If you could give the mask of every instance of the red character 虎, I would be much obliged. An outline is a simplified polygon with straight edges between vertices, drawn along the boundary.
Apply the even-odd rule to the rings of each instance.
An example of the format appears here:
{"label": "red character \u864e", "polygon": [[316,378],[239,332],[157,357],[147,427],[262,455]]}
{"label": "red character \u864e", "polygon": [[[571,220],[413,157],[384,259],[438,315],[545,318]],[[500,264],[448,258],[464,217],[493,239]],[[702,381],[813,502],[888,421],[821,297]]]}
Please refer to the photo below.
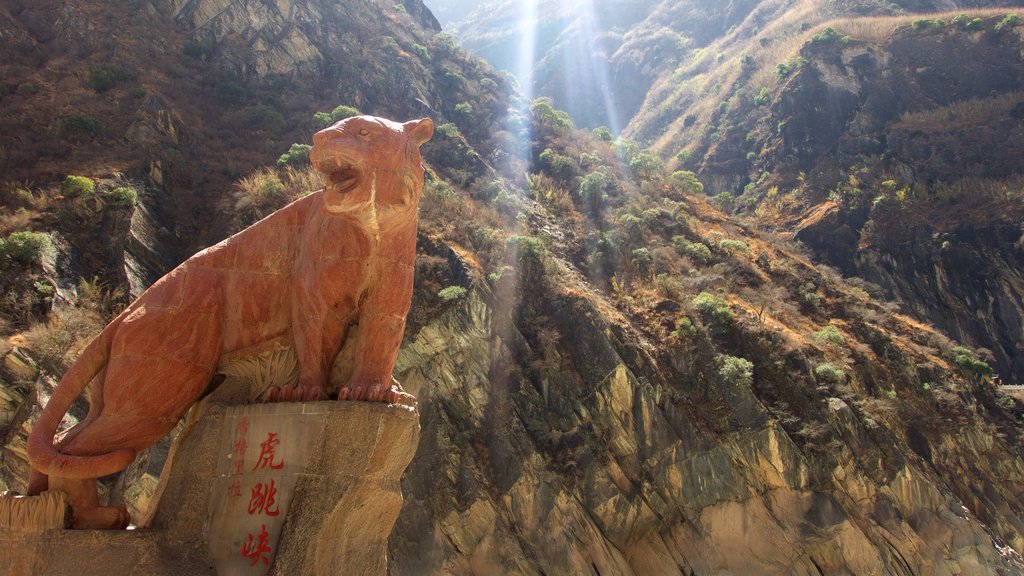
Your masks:
{"label": "red character \u864e", "polygon": [[266,440],[260,444],[260,454],[257,462],[253,470],[269,468],[275,470],[283,468],[284,464],[283,460],[274,463],[276,447],[282,442],[277,438],[277,433],[268,432],[268,436]]}

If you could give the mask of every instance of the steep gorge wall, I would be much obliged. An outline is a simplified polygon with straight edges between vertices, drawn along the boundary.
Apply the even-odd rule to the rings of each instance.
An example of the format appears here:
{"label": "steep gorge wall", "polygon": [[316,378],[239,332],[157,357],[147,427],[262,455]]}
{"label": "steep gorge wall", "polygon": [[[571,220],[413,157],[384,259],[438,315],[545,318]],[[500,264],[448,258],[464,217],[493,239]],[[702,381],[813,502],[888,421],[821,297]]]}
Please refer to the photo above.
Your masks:
{"label": "steep gorge wall", "polygon": [[[1024,213],[1019,188],[1024,132],[1017,109],[1024,105],[1024,64],[1020,33],[1012,30],[1000,35],[989,32],[961,33],[897,34],[883,47],[856,44],[815,57],[809,49],[809,65],[789,84],[793,88],[776,105],[783,123],[773,168],[783,174],[803,169],[821,187],[831,186],[839,195],[839,204],[823,219],[810,218],[796,228],[797,236],[842,271],[877,283],[904,308],[969,346],[991,349],[996,370],[1009,382],[1024,381],[1021,319],[1022,263],[1020,216]],[[889,201],[894,183],[909,197],[904,203]],[[857,178],[857,191],[842,179]]]}
{"label": "steep gorge wall", "polygon": [[[532,326],[516,324],[500,300],[478,291],[423,328],[402,352],[397,369],[400,380],[420,398],[423,431],[419,450],[403,484],[406,502],[391,540],[392,574],[573,574],[745,573],[784,574],[860,574],[1019,573],[997,532],[1016,548],[1023,543],[1024,526],[1012,495],[1024,486],[1024,465],[991,440],[995,431],[978,420],[917,442],[930,447],[926,459],[838,397],[821,398],[825,424],[834,440],[827,459],[797,444],[771,416],[759,396],[778,382],[730,389],[707,382],[689,384],[670,365],[701,361],[676,349],[671,359],[649,347],[615,316],[609,317],[593,296],[554,294],[546,304],[561,334],[571,335],[556,346],[560,370],[544,369],[535,359],[553,355],[530,347]],[[972,514],[977,508],[1006,510],[986,519],[990,529]]]}

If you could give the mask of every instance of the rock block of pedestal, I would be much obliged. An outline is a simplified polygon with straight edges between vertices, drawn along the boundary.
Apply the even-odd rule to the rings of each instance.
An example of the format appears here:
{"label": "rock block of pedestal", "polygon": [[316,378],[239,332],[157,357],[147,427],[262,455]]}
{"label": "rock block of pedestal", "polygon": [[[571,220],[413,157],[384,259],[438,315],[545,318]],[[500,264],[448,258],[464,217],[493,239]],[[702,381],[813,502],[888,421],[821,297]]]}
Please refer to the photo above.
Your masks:
{"label": "rock block of pedestal", "polygon": [[387,538],[401,508],[400,479],[416,450],[419,428],[417,411],[409,406],[359,402],[319,402],[236,406],[206,405],[182,434],[172,452],[159,494],[158,512],[148,525],[167,532],[169,539],[205,539],[209,557],[219,575],[304,574],[385,574]]}

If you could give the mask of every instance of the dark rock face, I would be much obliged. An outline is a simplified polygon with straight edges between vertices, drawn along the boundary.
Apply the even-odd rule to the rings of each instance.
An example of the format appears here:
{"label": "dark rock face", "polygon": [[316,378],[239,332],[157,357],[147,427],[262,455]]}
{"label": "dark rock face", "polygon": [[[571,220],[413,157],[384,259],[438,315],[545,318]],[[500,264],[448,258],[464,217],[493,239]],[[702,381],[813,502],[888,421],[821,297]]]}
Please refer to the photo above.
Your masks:
{"label": "dark rock face", "polygon": [[[986,32],[971,34],[954,30],[927,34],[899,33],[882,46],[850,44],[821,53],[810,49],[802,52],[810,63],[793,79],[772,112],[783,122],[777,167],[826,175],[819,183],[842,177],[842,167],[867,162],[873,182],[865,182],[866,194],[888,177],[924,200],[903,207],[882,201],[850,200],[798,230],[798,237],[843,271],[876,282],[909,311],[969,345],[992,349],[997,372],[1014,382],[1023,380],[1020,319],[1022,314],[1013,295],[1020,291],[1019,201],[1005,202],[985,195],[983,182],[1008,178],[1011,190],[1022,169],[1020,160],[1024,155],[1024,125],[1013,115],[1020,104],[1024,80],[1020,37]],[[923,192],[961,181],[962,192]]]}
{"label": "dark rock face", "polygon": [[[38,137],[6,150],[0,178],[45,182],[113,163],[135,180],[148,180],[162,192],[151,205],[182,243],[173,249],[179,260],[230,232],[218,216],[227,188],[258,165],[271,164],[295,142],[305,142],[320,127],[313,114],[344,104],[364,112],[403,121],[430,115],[440,123],[456,118],[455,105],[473,103],[472,113],[459,116],[465,138],[486,154],[495,149],[494,136],[504,125],[509,84],[493,70],[472,66],[456,45],[434,44],[437,22],[420,0],[386,4],[371,1],[213,2],[202,0],[142,0],[126,6],[107,0],[71,6],[48,0],[39,2],[12,2],[0,14],[0,45],[7,55],[4,106],[11,112],[0,121],[0,129],[8,133],[35,133]],[[123,9],[134,25],[126,28],[115,16]],[[74,101],[65,107],[62,98]]]}
{"label": "dark rock face", "polygon": [[942,234],[938,237],[918,237],[900,249],[879,248],[859,254],[853,264],[858,274],[890,290],[893,297],[916,316],[926,320],[956,339],[972,347],[988,349],[992,352],[997,373],[1007,382],[1018,382],[1024,379],[1024,300],[1020,297],[1024,279],[1024,254],[1016,247],[1022,232],[1019,226],[1004,225],[982,228],[967,228]]}

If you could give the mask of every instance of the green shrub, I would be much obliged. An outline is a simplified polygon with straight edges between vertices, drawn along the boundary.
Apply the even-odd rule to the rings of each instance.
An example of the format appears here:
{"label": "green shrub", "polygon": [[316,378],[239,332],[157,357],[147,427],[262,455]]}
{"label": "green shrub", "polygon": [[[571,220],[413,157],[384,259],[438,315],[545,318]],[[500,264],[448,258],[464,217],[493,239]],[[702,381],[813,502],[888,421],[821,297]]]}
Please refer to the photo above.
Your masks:
{"label": "green shrub", "polygon": [[734,387],[745,387],[750,386],[753,382],[753,363],[743,358],[726,355],[719,355],[718,358],[721,364],[718,373],[723,382]]}
{"label": "green shrub", "polygon": [[271,106],[261,104],[252,106],[246,107],[244,111],[248,125],[252,128],[259,130],[276,131],[282,128],[285,123],[285,119],[283,115]]}
{"label": "green shrub", "polygon": [[592,132],[593,136],[598,139],[605,142],[611,142],[614,138],[613,134],[608,127],[604,126],[600,126],[593,129]]}
{"label": "green shrub", "polygon": [[99,119],[86,115],[79,115],[75,114],[61,120],[59,125],[58,132],[61,137],[70,137],[78,135],[86,136],[93,138],[99,135],[103,127],[103,123]]}
{"label": "green shrub", "polygon": [[450,123],[445,123],[439,126],[437,130],[446,137],[454,139],[458,138],[460,136],[460,132],[456,124],[449,122]]}
{"label": "green shrub", "polygon": [[650,250],[645,247],[641,247],[632,250],[631,255],[631,262],[638,276],[642,278],[648,278],[651,274],[654,260]]}
{"label": "green shrub", "polygon": [[104,195],[104,198],[108,204],[116,208],[130,208],[136,206],[138,194],[132,187],[115,187]]}
{"label": "green shrub", "polygon": [[829,344],[842,345],[846,343],[846,340],[842,333],[834,325],[829,325],[813,333],[813,337],[816,339]]}
{"label": "green shrub", "polygon": [[[419,56],[421,60],[428,61],[431,59],[430,53],[427,47],[421,44],[415,43],[412,47],[413,52],[418,56]],[[483,84],[483,82],[480,83]]]}
{"label": "green shrub", "polygon": [[741,241],[732,239],[723,239],[718,242],[718,248],[722,251],[729,254],[740,253],[745,253],[749,251],[749,248],[747,244]]}
{"label": "green shrub", "polygon": [[528,236],[512,235],[507,238],[506,243],[507,248],[514,251],[520,259],[526,256],[539,257],[546,255],[546,248],[542,240],[533,236]]}
{"label": "green shrub", "polygon": [[438,296],[445,302],[451,302],[463,298],[467,292],[465,287],[454,285],[453,286],[449,286],[439,291]]}
{"label": "green shrub", "polygon": [[121,82],[132,79],[134,75],[132,71],[119,65],[115,64],[106,63],[104,64],[99,64],[90,68],[89,77],[89,84],[98,94],[109,90]]}
{"label": "green shrub", "polygon": [[212,55],[212,48],[194,40],[189,39],[182,45],[181,54],[190,58],[206,60]]}
{"label": "green shrub", "polygon": [[707,292],[702,292],[690,302],[691,304],[704,321],[714,333],[722,334],[728,333],[732,328],[734,321],[732,310],[724,300]]}
{"label": "green shrub", "polygon": [[712,197],[712,202],[720,211],[727,213],[731,213],[735,208],[735,199],[731,192],[724,191]]}
{"label": "green shrub", "polygon": [[84,196],[92,196],[95,192],[95,184],[90,178],[82,176],[70,175],[65,178],[61,188],[62,193],[65,197],[74,198]]}
{"label": "green shrub", "polygon": [[914,32],[920,32],[932,29],[938,29],[945,26],[944,20],[936,18],[937,19],[931,19],[923,18],[921,19],[917,19],[912,22],[911,27]]}
{"label": "green shrub", "polygon": [[552,129],[560,131],[568,131],[573,129],[574,125],[569,115],[564,111],[555,109],[552,105],[550,98],[539,98],[531,103],[531,113],[534,117],[537,124]]}
{"label": "green shrub", "polygon": [[957,346],[952,351],[954,356],[953,360],[958,369],[965,373],[972,373],[984,377],[988,377],[995,373],[987,363],[976,357],[972,351],[966,348]]}
{"label": "green shrub", "polygon": [[473,113],[473,107],[471,103],[467,102],[461,102],[456,105],[454,109],[455,113],[461,116],[466,117],[471,117]]}
{"label": "green shrub", "polygon": [[813,308],[816,308],[820,306],[822,301],[821,296],[816,292],[812,291],[808,291],[803,294],[803,299],[807,304]]}
{"label": "green shrub", "polygon": [[712,253],[710,249],[706,244],[699,242],[691,242],[682,236],[675,236],[672,240],[674,248],[681,254],[689,257],[701,263],[707,263],[712,257]]}
{"label": "green shrub", "polygon": [[676,338],[687,338],[696,335],[697,330],[692,320],[687,316],[683,316],[678,319],[675,324],[675,329],[670,334],[671,337]]}
{"label": "green shrub", "polygon": [[799,56],[795,56],[786,61],[788,62],[778,64],[776,68],[776,77],[780,80],[787,77],[807,63],[807,60]]}
{"label": "green shrub", "polygon": [[38,92],[38,88],[34,83],[30,82],[25,82],[18,85],[16,89],[16,94],[24,96],[28,96],[33,95]]}
{"label": "green shrub", "polygon": [[769,87],[762,87],[758,93],[753,100],[755,105],[760,106],[768,105],[771,101],[771,93]]}
{"label": "green shrub", "polygon": [[314,114],[314,119],[324,126],[329,126],[343,119],[360,115],[361,113],[357,108],[345,105],[339,105],[329,113],[323,112],[318,112]]}
{"label": "green shrub", "polygon": [[7,207],[10,210],[14,210],[20,213],[22,209],[34,206],[36,199],[32,192],[25,188],[19,187],[15,187],[10,194]]}
{"label": "green shrub", "polygon": [[465,77],[460,73],[456,71],[446,71],[442,77],[443,82],[451,89],[458,89],[465,80]]}
{"label": "green shrub", "polygon": [[1000,32],[1005,29],[1017,26],[1020,22],[1020,17],[1015,14],[1007,15],[996,24],[994,28],[995,32]]}
{"label": "green shrub", "polygon": [[257,194],[263,198],[286,198],[286,187],[277,174],[270,174],[258,185]]}
{"label": "green shrub", "polygon": [[299,165],[310,164],[309,153],[313,146],[304,144],[294,143],[290,147],[288,151],[280,156],[277,161],[277,166],[294,165]]}
{"label": "green shrub", "polygon": [[677,300],[681,299],[684,293],[684,286],[680,280],[668,274],[663,273],[657,275],[655,279],[656,285],[663,296],[670,299]]}
{"label": "green shrub", "polygon": [[603,199],[609,185],[609,180],[603,173],[597,172],[591,172],[581,180],[579,188],[579,194],[581,198],[588,200],[599,200]]}
{"label": "green shrub", "polygon": [[674,190],[682,193],[693,194],[699,194],[704,192],[704,186],[692,171],[684,170],[680,170],[672,173],[669,179],[670,186]]}
{"label": "green shrub", "polygon": [[961,13],[950,20],[950,24],[956,25],[960,26],[966,30],[981,30],[984,26],[984,21],[982,18],[978,17],[972,19],[965,14]]}
{"label": "green shrub", "polygon": [[426,181],[424,187],[424,196],[433,197],[440,199],[454,199],[459,195],[454,188],[447,182],[442,180],[429,179],[431,180]]}
{"label": "green shrub", "polygon": [[835,29],[830,26],[812,36],[811,43],[820,44],[830,43],[834,41],[838,38],[838,34]]}
{"label": "green shrub", "polygon": [[[236,214],[241,217],[243,224],[248,224],[266,216],[296,198],[288,193],[288,189],[275,169],[267,168],[261,168],[249,175],[240,179],[236,184],[232,194],[234,201]],[[307,191],[306,186],[296,187]]]}
{"label": "green shrub", "polygon": [[831,363],[826,362],[820,364],[815,367],[815,376],[821,380],[833,383],[841,383],[845,378],[845,373],[843,369]]}
{"label": "green shrub", "polygon": [[0,262],[7,264],[14,263],[26,266],[34,264],[53,251],[53,244],[49,237],[45,234],[27,231],[13,232],[6,238],[0,240]]}
{"label": "green shrub", "polygon": [[648,151],[642,151],[629,160],[628,165],[631,171],[640,179],[646,181],[651,181],[662,171],[663,165],[661,160]]}
{"label": "green shrub", "polygon": [[215,86],[214,93],[218,100],[226,104],[239,105],[247,101],[249,93],[245,86],[235,78],[220,78]]}

